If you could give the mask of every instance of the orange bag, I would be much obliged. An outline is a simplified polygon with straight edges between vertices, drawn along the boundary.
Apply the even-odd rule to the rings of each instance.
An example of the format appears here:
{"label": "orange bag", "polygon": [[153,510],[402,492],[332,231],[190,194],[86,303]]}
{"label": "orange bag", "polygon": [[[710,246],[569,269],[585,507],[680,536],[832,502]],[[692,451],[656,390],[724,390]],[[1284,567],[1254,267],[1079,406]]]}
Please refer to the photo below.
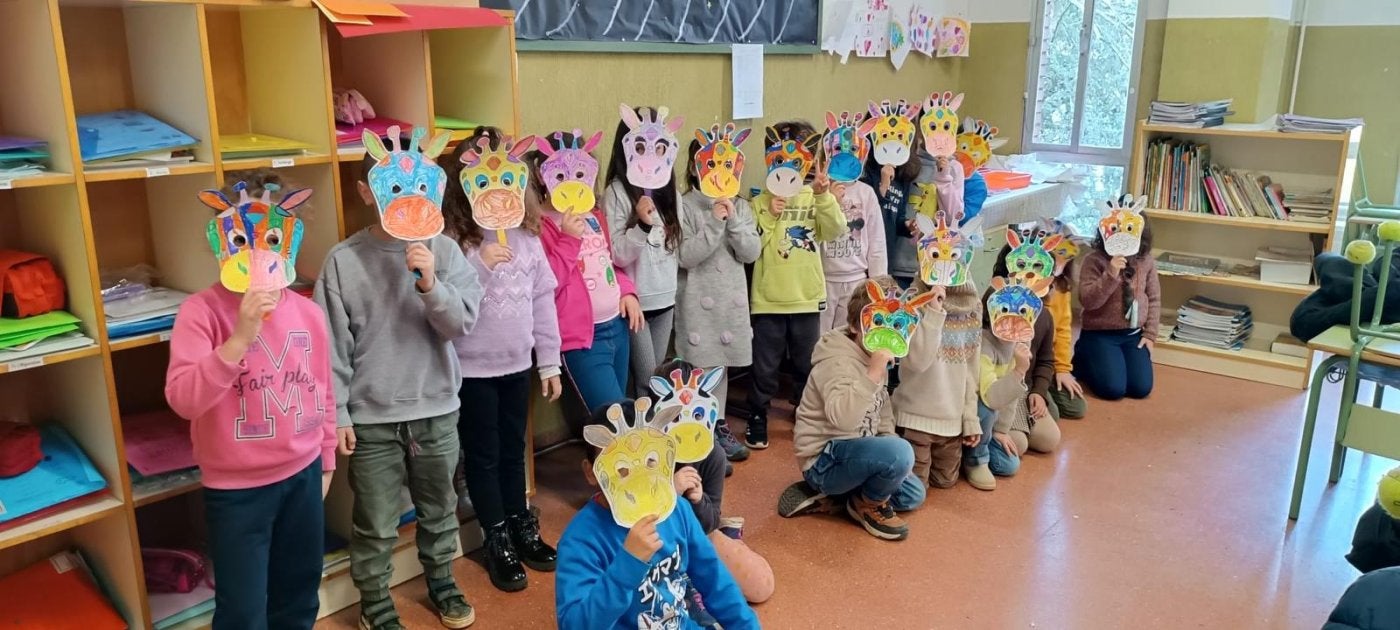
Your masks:
{"label": "orange bag", "polygon": [[15,318],[30,317],[65,308],[66,302],[65,284],[50,261],[42,255],[12,250],[0,250],[0,300],[0,316]]}

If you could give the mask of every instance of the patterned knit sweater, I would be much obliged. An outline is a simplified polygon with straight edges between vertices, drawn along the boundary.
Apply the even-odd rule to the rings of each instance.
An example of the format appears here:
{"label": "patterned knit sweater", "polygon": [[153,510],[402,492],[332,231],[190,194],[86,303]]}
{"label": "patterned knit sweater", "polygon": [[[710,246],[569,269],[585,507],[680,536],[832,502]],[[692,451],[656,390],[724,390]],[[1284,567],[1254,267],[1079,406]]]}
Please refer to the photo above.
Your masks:
{"label": "patterned knit sweater", "polygon": [[981,305],[976,287],[970,283],[948,289],[944,312],[926,311],[923,320],[912,336],[910,354],[900,364],[900,383],[893,396],[896,426],[945,437],[981,434],[977,411],[981,333]]}

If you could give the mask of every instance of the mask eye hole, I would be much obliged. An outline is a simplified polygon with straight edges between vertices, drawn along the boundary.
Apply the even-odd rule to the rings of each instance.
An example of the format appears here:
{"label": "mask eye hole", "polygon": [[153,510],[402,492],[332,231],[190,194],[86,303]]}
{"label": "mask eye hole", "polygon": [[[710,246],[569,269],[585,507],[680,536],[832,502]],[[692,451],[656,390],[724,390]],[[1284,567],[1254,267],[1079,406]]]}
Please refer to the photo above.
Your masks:
{"label": "mask eye hole", "polygon": [[235,249],[241,249],[247,245],[247,240],[246,236],[242,230],[233,230],[228,235],[228,240],[231,246]]}
{"label": "mask eye hole", "polygon": [[428,190],[428,186],[426,182],[417,184],[417,190],[419,194],[425,194]]}
{"label": "mask eye hole", "polygon": [[646,145],[644,141],[640,141],[635,142],[633,147],[634,151],[637,155],[644,155],[646,152]]}
{"label": "mask eye hole", "polygon": [[514,175],[511,173],[504,173],[501,177],[501,183],[505,186],[509,186],[513,185],[514,181]]}
{"label": "mask eye hole", "polygon": [[273,228],[266,233],[263,240],[269,247],[274,249],[279,247],[282,242],[282,238],[283,234],[281,228]]}
{"label": "mask eye hole", "polygon": [[485,174],[480,174],[476,176],[475,181],[478,188],[484,189],[488,187],[489,183],[489,179]]}
{"label": "mask eye hole", "polygon": [[584,172],[580,170],[575,173],[575,175],[576,179],[581,180],[585,179],[585,174]]}
{"label": "mask eye hole", "polygon": [[629,466],[624,463],[619,463],[616,468],[617,475],[621,479],[626,479],[630,475],[631,471]]}
{"label": "mask eye hole", "polygon": [[396,195],[400,194],[403,190],[402,186],[398,184],[394,184],[390,190],[392,194]]}
{"label": "mask eye hole", "polygon": [[646,457],[645,466],[650,469],[657,469],[659,466],[659,456],[654,452],[649,452]]}
{"label": "mask eye hole", "polygon": [[562,182],[564,181],[566,177],[564,173],[560,172],[561,173],[556,173],[555,178],[557,182]]}

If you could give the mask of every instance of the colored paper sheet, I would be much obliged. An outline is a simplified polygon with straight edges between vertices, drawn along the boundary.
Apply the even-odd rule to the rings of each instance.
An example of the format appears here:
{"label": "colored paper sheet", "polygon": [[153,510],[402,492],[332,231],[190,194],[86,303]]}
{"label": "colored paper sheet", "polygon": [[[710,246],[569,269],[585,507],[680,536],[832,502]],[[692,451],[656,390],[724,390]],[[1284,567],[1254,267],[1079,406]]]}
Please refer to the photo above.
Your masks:
{"label": "colored paper sheet", "polygon": [[9,628],[80,628],[84,630],[126,630],[128,626],[99,589],[81,556],[73,552],[62,552],[6,576],[0,582],[0,623]]}
{"label": "colored paper sheet", "polygon": [[121,419],[128,463],[142,475],[152,476],[195,467],[189,424],[169,410],[125,416]]}
{"label": "colored paper sheet", "polygon": [[764,48],[762,44],[732,44],[731,49],[731,76],[733,99],[732,104],[733,118],[737,120],[763,118],[764,88]]}
{"label": "colored paper sheet", "polygon": [[344,24],[336,24],[337,31],[344,37],[356,37],[399,32],[459,28],[502,27],[507,25],[506,19],[490,9],[429,6],[415,5],[397,5],[408,14],[400,18],[392,17],[376,18],[372,25]]}
{"label": "colored paper sheet", "polygon": [[383,2],[375,2],[363,0],[312,0],[323,12],[329,10],[342,15],[359,16],[402,17],[406,15],[404,11],[391,3]]}
{"label": "colored paper sheet", "polygon": [[890,49],[889,32],[890,12],[889,0],[867,0],[867,4],[856,13],[856,37],[854,47],[857,57],[884,57]]}
{"label": "colored paper sheet", "polygon": [[44,458],[35,468],[16,476],[0,479],[0,523],[6,523],[41,511],[70,500],[86,496],[106,488],[108,484],[76,442],[60,425],[51,423],[39,427]]}
{"label": "colored paper sheet", "polygon": [[329,9],[317,2],[316,4],[326,18],[334,24],[350,24],[368,26],[373,24],[372,20],[366,16],[350,14],[345,14]]}

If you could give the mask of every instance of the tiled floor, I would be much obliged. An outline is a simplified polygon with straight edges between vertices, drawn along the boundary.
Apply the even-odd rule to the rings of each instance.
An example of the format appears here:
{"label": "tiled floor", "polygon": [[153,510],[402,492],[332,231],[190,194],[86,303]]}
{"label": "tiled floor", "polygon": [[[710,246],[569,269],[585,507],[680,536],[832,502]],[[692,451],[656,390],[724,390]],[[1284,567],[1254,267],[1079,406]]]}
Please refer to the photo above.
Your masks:
{"label": "tiled floor", "polygon": [[[738,466],[726,490],[726,512],[747,518],[746,541],[771,561],[779,584],[776,596],[756,609],[768,628],[1318,628],[1343,590],[1358,574],[1344,561],[1355,519],[1373,501],[1375,479],[1394,462],[1352,453],[1343,480],[1326,490],[1327,445],[1335,416],[1335,397],[1325,399],[1301,519],[1293,526],[1286,518],[1305,393],[1159,366],[1157,387],[1150,401],[1091,402],[1089,419],[1061,422],[1065,442],[1055,455],[1035,456],[991,494],[964,485],[931,493],[926,506],[909,516],[913,535],[899,544],[876,540],[842,518],[814,516],[785,521],[774,514],[776,496],[799,475],[791,450],[791,422],[777,417],[772,421],[773,447]],[[493,590],[478,563],[462,559],[456,571],[478,612],[477,628],[554,628],[552,576],[532,573],[529,589],[510,596]],[[553,539],[590,492],[579,473],[580,450],[565,449],[538,460],[539,496],[546,536]],[[413,628],[439,627],[426,611],[423,585],[417,579],[394,591],[406,624]],[[317,628],[352,628],[356,612],[353,607],[319,624]]]}

